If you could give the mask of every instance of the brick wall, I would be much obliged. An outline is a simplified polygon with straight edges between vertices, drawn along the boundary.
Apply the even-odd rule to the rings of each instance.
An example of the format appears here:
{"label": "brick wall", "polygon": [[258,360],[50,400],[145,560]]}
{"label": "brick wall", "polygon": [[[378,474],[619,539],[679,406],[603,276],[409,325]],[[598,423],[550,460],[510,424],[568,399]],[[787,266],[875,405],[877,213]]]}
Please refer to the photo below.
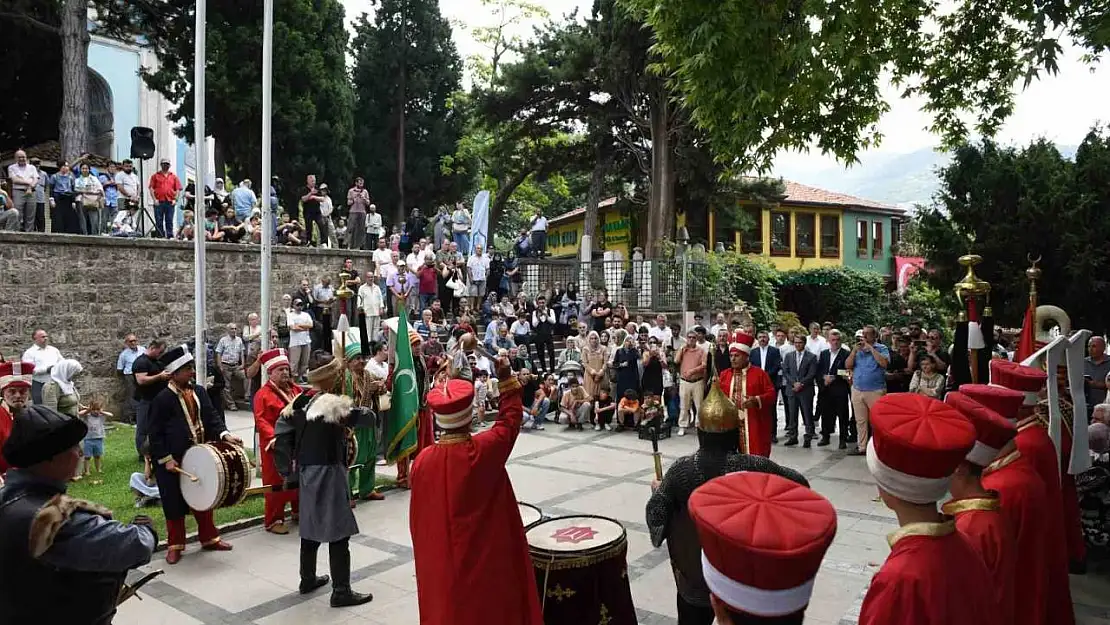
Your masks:
{"label": "brick wall", "polygon": [[[118,415],[118,402],[122,397],[122,383],[114,368],[125,335],[133,331],[143,345],[156,335],[173,342],[191,338],[194,328],[193,243],[45,234],[0,232],[0,352],[9,360],[17,358],[31,343],[34,329],[45,328],[65,357],[76,358],[87,371],[78,384],[81,394],[103,393]],[[207,317],[210,341],[224,334],[221,327],[232,320],[244,325],[249,312],[260,312],[260,250],[257,245],[209,244],[207,248]],[[362,272],[370,267],[370,252],[274,247],[269,300],[276,314],[282,297],[307,276],[314,285],[325,272],[335,285],[343,259],[350,256]]]}

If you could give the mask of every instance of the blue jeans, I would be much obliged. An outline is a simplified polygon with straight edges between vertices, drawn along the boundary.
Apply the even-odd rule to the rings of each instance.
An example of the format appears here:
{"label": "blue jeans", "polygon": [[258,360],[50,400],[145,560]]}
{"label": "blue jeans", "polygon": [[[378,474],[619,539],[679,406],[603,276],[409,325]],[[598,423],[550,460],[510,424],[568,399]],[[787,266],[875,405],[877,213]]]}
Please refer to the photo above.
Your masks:
{"label": "blue jeans", "polygon": [[430,294],[426,294],[420,293],[420,304],[421,308],[420,312],[422,313],[423,310],[430,309],[433,300],[437,298],[435,293]]}
{"label": "blue jeans", "polygon": [[469,232],[453,232],[452,237],[454,242],[457,244],[459,252],[465,255],[470,255],[469,242]]}
{"label": "blue jeans", "polygon": [[533,413],[530,408],[524,409],[525,419],[533,419],[533,424],[536,426],[540,425],[545,421],[545,416],[549,410],[550,405],[550,401],[547,397],[540,401],[539,411]]}
{"label": "blue jeans", "polygon": [[[173,202],[163,201],[158,201],[155,206],[155,227],[161,237],[168,238],[173,238],[173,229],[174,207]],[[203,223],[203,215],[196,219],[196,223]]]}

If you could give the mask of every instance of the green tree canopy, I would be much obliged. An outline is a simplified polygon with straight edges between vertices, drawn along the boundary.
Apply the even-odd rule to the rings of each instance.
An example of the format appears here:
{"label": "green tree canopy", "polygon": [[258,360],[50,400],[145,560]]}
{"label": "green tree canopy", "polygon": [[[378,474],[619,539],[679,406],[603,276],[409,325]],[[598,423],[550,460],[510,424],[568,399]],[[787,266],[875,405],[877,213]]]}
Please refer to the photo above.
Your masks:
{"label": "green tree canopy", "polygon": [[916,240],[927,261],[929,283],[946,294],[965,272],[957,263],[958,257],[971,251],[984,257],[976,272],[992,284],[991,300],[997,323],[1013,327],[1020,326],[1029,295],[1025,272],[1031,258],[1040,257],[1043,276],[1038,287],[1040,303],[1058,305],[1068,312],[1074,323],[1100,332],[1110,326],[1110,262],[1110,221],[1106,217],[1110,208],[1110,137],[1100,128],[1087,135],[1073,161],[1062,156],[1052,143],[1041,139],[1022,149],[1001,147],[989,141],[956,149],[952,163],[941,172],[943,186],[934,205],[918,212],[915,220]]}
{"label": "green tree canopy", "polygon": [[419,207],[427,211],[441,204],[454,204],[473,186],[464,168],[446,173],[441,165],[444,159],[454,155],[465,124],[461,108],[453,106],[455,95],[461,86],[462,63],[451,37],[451,27],[434,0],[378,0],[374,21],[364,14],[355,25],[353,78],[356,96],[355,117],[358,121],[355,137],[355,158],[358,170],[378,205],[399,219],[404,208]]}

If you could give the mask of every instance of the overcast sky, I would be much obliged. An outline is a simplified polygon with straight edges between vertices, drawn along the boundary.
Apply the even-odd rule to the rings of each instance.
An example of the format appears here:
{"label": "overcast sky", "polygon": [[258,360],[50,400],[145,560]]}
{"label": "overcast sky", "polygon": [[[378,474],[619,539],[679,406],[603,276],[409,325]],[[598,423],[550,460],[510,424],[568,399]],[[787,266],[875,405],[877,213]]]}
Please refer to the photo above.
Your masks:
{"label": "overcast sky", "polygon": [[[1078,144],[1094,122],[1110,120],[1105,104],[1110,101],[1110,82],[1107,78],[1108,67],[1092,74],[1089,67],[1080,62],[1081,52],[1073,48],[1065,50],[1058,75],[1040,80],[1018,95],[1015,112],[998,136],[1001,141],[1022,144],[1035,137],[1043,136],[1062,144]],[[872,152],[900,154],[935,145],[937,140],[926,130],[930,117],[920,111],[922,101],[897,99],[894,90],[887,89],[891,110],[880,122],[879,127],[884,137],[883,145]],[[441,10],[455,25],[455,41],[462,57],[483,52],[482,46],[476,43],[462,25],[474,27],[493,23],[494,18],[490,9],[483,6],[481,0],[440,0]],[[835,160],[818,154],[783,154],[776,162],[776,173],[787,176],[800,169],[823,169],[836,166]],[[546,8],[555,17],[577,9],[580,16],[591,11],[593,0],[532,0]],[[342,0],[350,20],[371,9],[369,0]],[[530,27],[524,29],[524,36],[531,32]]]}

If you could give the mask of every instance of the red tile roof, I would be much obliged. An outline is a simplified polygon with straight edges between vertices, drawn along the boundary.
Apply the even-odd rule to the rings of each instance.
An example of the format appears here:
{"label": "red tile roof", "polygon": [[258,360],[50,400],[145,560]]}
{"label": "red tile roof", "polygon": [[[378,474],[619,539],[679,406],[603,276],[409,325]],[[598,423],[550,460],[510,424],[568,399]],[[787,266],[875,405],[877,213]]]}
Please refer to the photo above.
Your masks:
{"label": "red tile roof", "polygon": [[[548,224],[553,225],[563,223],[573,218],[584,214],[586,211],[586,207],[581,207],[550,219]],[[598,207],[599,211],[616,204],[619,199],[616,197],[611,197],[599,201]]]}

